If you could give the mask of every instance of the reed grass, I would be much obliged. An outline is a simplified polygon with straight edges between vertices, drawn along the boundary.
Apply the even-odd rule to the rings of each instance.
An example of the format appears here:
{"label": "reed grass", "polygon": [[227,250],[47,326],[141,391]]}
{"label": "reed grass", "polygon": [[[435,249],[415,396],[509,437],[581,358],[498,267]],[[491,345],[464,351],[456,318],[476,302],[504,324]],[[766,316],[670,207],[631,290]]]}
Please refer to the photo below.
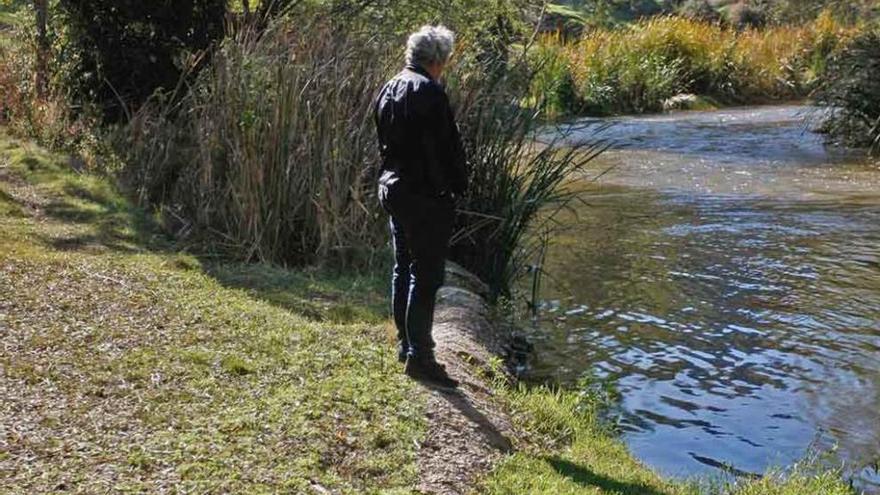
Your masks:
{"label": "reed grass", "polygon": [[556,214],[576,197],[576,189],[567,187],[570,181],[583,175],[589,163],[605,148],[599,139],[568,143],[565,131],[551,132],[545,127],[544,109],[552,108],[553,101],[545,98],[534,100],[531,107],[515,104],[534,83],[533,74],[522,77],[523,66],[515,62],[511,65],[501,62],[498,69],[483,75],[466,72],[452,77],[451,85],[452,98],[456,103],[471,169],[469,191],[459,204],[458,231],[453,243],[453,258],[487,282],[492,289],[492,300],[500,296],[509,297],[516,281],[539,264],[545,242],[556,227]]}
{"label": "reed grass", "polygon": [[317,20],[309,24],[279,23],[259,36],[246,29],[225,42],[183,98],[171,98],[135,115],[123,146],[128,152],[130,183],[138,187],[141,198],[169,209],[185,224],[181,228],[210,234],[213,245],[244,259],[294,264],[329,264],[342,268],[369,264],[382,240],[377,211],[371,194],[377,158],[370,102],[387,69],[372,46],[338,34],[330,25]]}

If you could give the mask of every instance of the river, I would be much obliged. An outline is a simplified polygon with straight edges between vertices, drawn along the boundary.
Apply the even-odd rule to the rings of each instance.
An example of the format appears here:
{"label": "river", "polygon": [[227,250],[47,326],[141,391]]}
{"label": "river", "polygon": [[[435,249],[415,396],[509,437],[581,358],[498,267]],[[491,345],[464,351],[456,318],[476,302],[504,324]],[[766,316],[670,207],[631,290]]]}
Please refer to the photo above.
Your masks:
{"label": "river", "polygon": [[865,493],[880,493],[880,474],[875,470],[880,454],[880,168],[858,154],[826,148],[821,137],[807,129],[814,111],[804,106],[773,106],[577,122],[570,139],[594,139],[598,128],[612,124],[600,134],[616,144],[590,167],[595,170],[614,169],[586,187],[584,202],[569,219],[572,227],[560,232],[547,255],[540,318],[530,335],[536,349],[530,371],[532,379],[574,385],[586,374],[615,383],[620,395],[618,414],[624,440],[639,459],[666,475],[682,477],[765,472],[769,468],[787,466],[817,453],[845,464],[846,472]]}

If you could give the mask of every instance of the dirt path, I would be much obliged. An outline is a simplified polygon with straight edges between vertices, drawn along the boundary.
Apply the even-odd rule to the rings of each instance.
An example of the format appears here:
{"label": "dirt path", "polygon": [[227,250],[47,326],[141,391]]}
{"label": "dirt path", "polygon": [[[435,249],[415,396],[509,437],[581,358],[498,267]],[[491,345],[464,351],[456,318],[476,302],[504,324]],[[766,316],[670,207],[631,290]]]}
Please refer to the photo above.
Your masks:
{"label": "dirt path", "polygon": [[503,340],[488,320],[488,307],[480,294],[485,294],[486,288],[480,281],[457,266],[451,264],[448,269],[447,284],[439,293],[434,328],[438,359],[445,364],[451,375],[462,382],[456,392],[426,387],[428,394],[427,412],[428,432],[419,452],[419,491],[430,494],[453,495],[473,492],[475,483],[504,455],[512,451],[511,438],[515,438],[510,419],[493,395],[491,387],[473,372],[487,364],[492,357],[503,354]]}

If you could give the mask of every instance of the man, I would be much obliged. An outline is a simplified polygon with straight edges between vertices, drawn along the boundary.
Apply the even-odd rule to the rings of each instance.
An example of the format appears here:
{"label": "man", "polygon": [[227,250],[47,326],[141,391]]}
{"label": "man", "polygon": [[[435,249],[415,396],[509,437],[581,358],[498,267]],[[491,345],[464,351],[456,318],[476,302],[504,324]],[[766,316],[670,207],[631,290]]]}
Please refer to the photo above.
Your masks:
{"label": "man", "polygon": [[466,163],[459,133],[446,93],[439,81],[453,51],[454,34],[442,26],[425,26],[410,36],[407,43],[405,68],[382,87],[375,103],[375,114],[382,165],[379,181],[379,198],[383,208],[389,213],[395,258],[392,280],[392,306],[399,339],[398,356],[409,376],[449,387],[458,385],[434,358],[434,343],[431,333],[436,292],[443,283],[445,260],[454,220],[454,196],[463,194],[467,185]]}

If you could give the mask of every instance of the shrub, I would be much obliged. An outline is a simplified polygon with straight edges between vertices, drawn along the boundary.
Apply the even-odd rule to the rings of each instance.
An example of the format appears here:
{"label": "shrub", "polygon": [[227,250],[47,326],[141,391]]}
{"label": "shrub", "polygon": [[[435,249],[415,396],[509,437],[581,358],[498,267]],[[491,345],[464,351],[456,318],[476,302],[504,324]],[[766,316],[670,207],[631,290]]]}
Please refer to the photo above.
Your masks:
{"label": "shrub", "polygon": [[[777,26],[760,29],[749,28],[737,30],[717,24],[679,17],[659,17],[639,22],[625,29],[594,30],[575,43],[566,43],[556,38],[547,38],[538,51],[556,54],[568,59],[550,64],[539,81],[556,81],[561,73],[558,67],[565,67],[573,79],[575,94],[570,100],[578,105],[568,111],[581,110],[592,115],[660,111],[665,100],[681,92],[694,93],[727,102],[759,102],[804,97],[810,93],[824,73],[826,61],[852,38],[859,28],[842,24],[828,11],[810,23],[800,26]],[[542,88],[549,91],[554,85],[546,84]]]}
{"label": "shrub", "polygon": [[20,45],[0,44],[0,123],[6,124],[19,118],[26,110],[31,92],[29,89],[32,85],[31,61],[27,53],[19,49]]}
{"label": "shrub", "polygon": [[493,77],[473,77],[473,70],[466,64],[461,64],[456,72],[450,75],[450,94],[457,107],[465,145],[470,164],[470,187],[460,204],[456,233],[452,248],[452,258],[486,281],[492,289],[491,298],[510,297],[515,282],[540,260],[545,241],[555,227],[555,214],[576,196],[569,184],[602,149],[601,143],[582,141],[567,143],[567,133],[562,131],[547,135],[543,113],[548,100],[537,100],[537,108],[514,104],[522,99],[533,82],[528,75],[523,77],[524,68],[515,62],[496,61],[497,68],[489,72]]}
{"label": "shrub", "polygon": [[723,87],[728,76],[727,64],[731,35],[718,26],[675,17],[660,17],[639,23],[626,30],[597,31],[589,34],[571,48],[572,70],[578,94],[585,110],[594,114],[660,111],[664,100],[684,91],[701,91]]}
{"label": "shrub", "polygon": [[[388,227],[374,196],[377,156],[371,103],[376,89],[400,62],[397,54],[390,55],[369,40],[317,20],[309,23],[280,21],[258,38],[244,33],[223,43],[184,97],[157,97],[134,117],[117,145],[129,165],[124,177],[144,201],[160,208],[174,221],[178,235],[191,232],[217,248],[248,259],[298,265],[321,264],[343,267],[365,267],[382,258]],[[519,60],[509,61],[505,55],[487,63],[485,49],[460,53],[449,83],[450,96],[457,107],[466,148],[471,164],[471,187],[462,202],[452,257],[488,281],[495,295],[506,294],[539,245],[539,233],[548,230],[539,220],[548,208],[557,208],[572,196],[564,189],[565,181],[592,157],[585,145],[562,148],[535,144],[542,120],[540,112],[511,103],[523,100],[532,82]]]}
{"label": "shrub", "polygon": [[857,36],[850,45],[830,62],[831,66],[817,96],[817,101],[830,109],[824,127],[830,138],[840,143],[852,146],[866,147],[875,154],[880,154],[880,27],[875,27]]}
{"label": "shrub", "polygon": [[[35,75],[37,66],[35,33],[22,15],[17,15],[15,24],[5,28],[5,32],[0,32],[0,123],[16,134],[30,137],[43,146],[75,152],[88,158],[90,163],[96,142],[93,130],[94,122],[87,108],[82,108],[76,117],[70,111],[71,106],[64,88],[55,77],[49,77],[48,91],[43,95],[38,94]],[[62,64],[54,58],[50,74],[57,74],[63,71]],[[8,35],[9,43],[3,38]]]}
{"label": "shrub", "polygon": [[529,99],[532,105],[543,108],[547,117],[554,118],[570,113],[577,113],[579,104],[569,59],[564,48],[558,39],[559,33],[542,39],[529,54],[530,65],[535,68],[535,73],[531,83]]}

